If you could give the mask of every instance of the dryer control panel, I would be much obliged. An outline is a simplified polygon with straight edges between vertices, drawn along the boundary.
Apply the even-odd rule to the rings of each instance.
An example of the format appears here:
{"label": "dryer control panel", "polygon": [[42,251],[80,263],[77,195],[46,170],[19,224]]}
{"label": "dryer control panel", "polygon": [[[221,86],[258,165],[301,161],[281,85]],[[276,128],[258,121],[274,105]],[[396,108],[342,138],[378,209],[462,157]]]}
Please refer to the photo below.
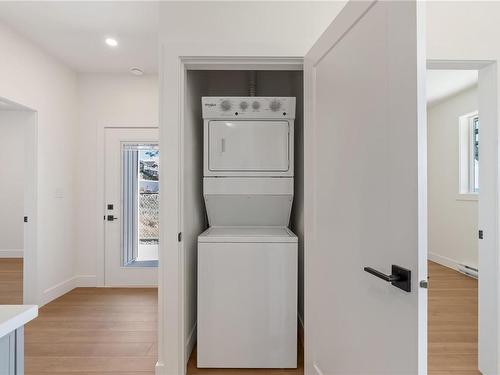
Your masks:
{"label": "dryer control panel", "polygon": [[267,119],[295,119],[295,97],[202,97],[202,110],[204,119],[238,118]]}

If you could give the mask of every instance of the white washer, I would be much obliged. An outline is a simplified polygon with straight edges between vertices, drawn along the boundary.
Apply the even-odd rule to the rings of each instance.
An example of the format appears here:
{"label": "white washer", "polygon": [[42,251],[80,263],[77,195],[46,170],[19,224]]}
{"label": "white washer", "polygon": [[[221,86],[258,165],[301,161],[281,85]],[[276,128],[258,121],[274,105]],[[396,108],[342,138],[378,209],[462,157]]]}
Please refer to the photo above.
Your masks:
{"label": "white washer", "polygon": [[270,227],[212,227],[199,236],[198,255],[198,342],[197,367],[234,368],[297,368],[297,238],[288,228]]}
{"label": "white washer", "polygon": [[297,279],[298,247],[297,238],[288,228],[293,200],[293,176],[294,170],[293,143],[293,131],[295,112],[295,98],[251,97],[202,97],[204,125],[204,172],[203,191],[210,228],[198,237],[198,294],[197,367],[232,368],[297,368]]}

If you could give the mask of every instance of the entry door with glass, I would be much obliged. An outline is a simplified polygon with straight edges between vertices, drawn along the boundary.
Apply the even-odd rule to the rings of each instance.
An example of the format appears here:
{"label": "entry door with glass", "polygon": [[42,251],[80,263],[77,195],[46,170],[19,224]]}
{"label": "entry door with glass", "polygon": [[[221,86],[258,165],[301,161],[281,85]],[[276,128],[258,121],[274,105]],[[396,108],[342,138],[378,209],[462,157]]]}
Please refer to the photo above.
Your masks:
{"label": "entry door with glass", "polygon": [[106,128],[105,133],[105,216],[105,286],[157,286],[158,253],[159,243],[159,167],[158,128]]}

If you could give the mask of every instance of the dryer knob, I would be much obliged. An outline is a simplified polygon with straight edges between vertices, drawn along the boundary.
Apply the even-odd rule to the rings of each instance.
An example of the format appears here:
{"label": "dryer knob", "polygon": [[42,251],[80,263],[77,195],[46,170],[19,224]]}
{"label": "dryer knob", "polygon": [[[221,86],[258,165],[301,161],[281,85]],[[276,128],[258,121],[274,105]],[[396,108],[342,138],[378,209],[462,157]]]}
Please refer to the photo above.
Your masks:
{"label": "dryer knob", "polygon": [[259,109],[260,107],[260,102],[256,101],[255,100],[252,104],[252,108],[255,110]]}
{"label": "dryer knob", "polygon": [[225,111],[227,111],[231,109],[231,102],[229,100],[225,100],[223,101],[222,101],[220,105],[222,110]]}
{"label": "dryer knob", "polygon": [[281,102],[277,100],[273,100],[270,104],[270,109],[273,111],[278,111],[281,107]]}
{"label": "dryer knob", "polygon": [[246,110],[248,107],[248,103],[244,101],[240,103],[240,107],[242,110]]}

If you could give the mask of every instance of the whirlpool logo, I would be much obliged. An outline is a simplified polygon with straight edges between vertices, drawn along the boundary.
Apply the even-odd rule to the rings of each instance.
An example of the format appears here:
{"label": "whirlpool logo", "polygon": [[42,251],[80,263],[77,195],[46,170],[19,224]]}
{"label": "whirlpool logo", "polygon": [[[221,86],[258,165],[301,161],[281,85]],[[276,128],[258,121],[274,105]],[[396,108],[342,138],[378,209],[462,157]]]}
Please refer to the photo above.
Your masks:
{"label": "whirlpool logo", "polygon": [[208,107],[214,107],[217,105],[214,103],[205,103],[205,106]]}

